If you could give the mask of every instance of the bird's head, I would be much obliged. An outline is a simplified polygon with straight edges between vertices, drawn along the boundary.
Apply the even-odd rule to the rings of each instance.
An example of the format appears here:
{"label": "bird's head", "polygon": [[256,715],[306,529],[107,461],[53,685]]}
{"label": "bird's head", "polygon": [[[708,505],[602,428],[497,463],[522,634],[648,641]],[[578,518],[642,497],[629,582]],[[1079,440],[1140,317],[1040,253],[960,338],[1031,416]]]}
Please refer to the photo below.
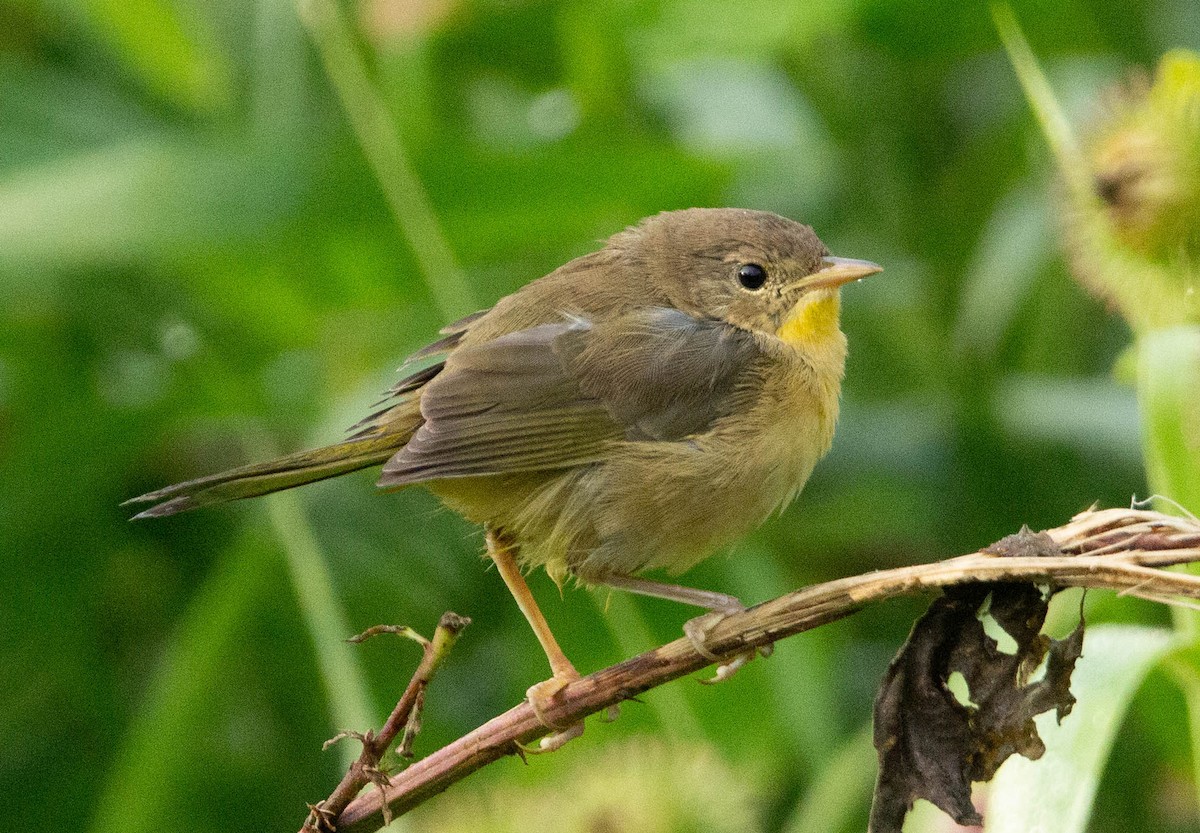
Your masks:
{"label": "bird's head", "polygon": [[631,254],[642,264],[642,273],[655,284],[654,289],[674,306],[696,316],[724,320],[736,326],[777,337],[797,349],[815,352],[845,344],[839,326],[839,288],[844,284],[881,271],[882,267],[868,261],[833,256],[810,227],[767,212],[739,209],[690,209],[657,214],[626,234]]}

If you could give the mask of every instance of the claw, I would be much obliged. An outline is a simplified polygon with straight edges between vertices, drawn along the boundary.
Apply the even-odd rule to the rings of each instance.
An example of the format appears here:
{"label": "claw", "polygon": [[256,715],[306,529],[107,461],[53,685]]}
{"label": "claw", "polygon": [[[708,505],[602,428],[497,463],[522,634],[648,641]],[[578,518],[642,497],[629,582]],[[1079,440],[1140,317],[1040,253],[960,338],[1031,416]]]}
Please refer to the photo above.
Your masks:
{"label": "claw", "polygon": [[731,677],[746,664],[756,656],[756,651],[748,651],[734,656],[719,664],[713,677],[699,680],[701,684],[711,685],[723,682]]}
{"label": "claw", "polygon": [[715,662],[720,662],[722,658],[708,649],[705,643],[710,632],[716,625],[732,613],[739,612],[741,610],[714,610],[689,620],[683,624],[684,633],[698,653]]}
{"label": "claw", "polygon": [[581,721],[562,730],[556,730],[541,738],[537,745],[533,746],[517,742],[516,744],[522,753],[536,755],[555,751],[563,746],[569,741],[581,736],[584,731],[584,725]]}
{"label": "claw", "polygon": [[546,712],[559,692],[569,684],[580,679],[580,675],[572,669],[570,673],[561,673],[534,685],[527,690],[526,698],[532,707],[540,723],[553,731],[541,739],[536,747],[517,743],[522,753],[539,754],[554,751],[573,739],[583,735],[584,725],[580,722],[565,726],[553,722],[546,716]]}
{"label": "claw", "polygon": [[759,648],[741,652],[733,655],[720,656],[709,650],[706,644],[708,635],[717,624],[732,614],[742,612],[745,607],[725,610],[714,610],[685,622],[683,629],[685,634],[698,653],[718,664],[715,675],[711,678],[699,681],[705,684],[714,684],[727,680],[757,655],[767,657],[773,653],[773,645],[766,645]]}

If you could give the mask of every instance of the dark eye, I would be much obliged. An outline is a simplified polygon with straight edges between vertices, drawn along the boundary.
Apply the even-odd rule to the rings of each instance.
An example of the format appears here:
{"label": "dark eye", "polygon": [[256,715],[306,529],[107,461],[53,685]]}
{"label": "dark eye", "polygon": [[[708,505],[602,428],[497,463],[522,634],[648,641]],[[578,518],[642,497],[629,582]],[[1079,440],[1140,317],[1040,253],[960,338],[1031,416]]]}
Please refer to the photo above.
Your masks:
{"label": "dark eye", "polygon": [[754,290],[760,289],[766,281],[767,277],[766,270],[758,264],[750,263],[740,267],[737,274],[738,278],[740,284],[747,289]]}

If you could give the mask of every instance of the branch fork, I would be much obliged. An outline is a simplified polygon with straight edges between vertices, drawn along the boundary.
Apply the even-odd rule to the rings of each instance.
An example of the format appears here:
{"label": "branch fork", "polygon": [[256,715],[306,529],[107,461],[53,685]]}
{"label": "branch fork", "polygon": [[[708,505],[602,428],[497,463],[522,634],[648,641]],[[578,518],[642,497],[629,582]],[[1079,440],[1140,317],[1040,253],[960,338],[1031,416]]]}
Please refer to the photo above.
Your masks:
{"label": "branch fork", "polygon": [[403,733],[396,753],[402,757],[412,757],[411,744],[420,727],[420,716],[424,703],[426,689],[463,629],[470,623],[470,619],[448,611],[441,618],[432,639],[426,639],[410,627],[383,625],[375,626],[347,640],[356,644],[381,634],[399,635],[417,642],[422,648],[422,658],[403,694],[379,732],[343,730],[322,744],[324,750],[345,739],[357,739],[362,745],[362,751],[329,797],[315,804],[309,804],[309,813],[299,833],[332,833],[339,828],[339,816],[367,784],[374,784],[381,799],[380,818],[384,826],[391,822],[389,773],[381,767],[382,760],[397,736]]}

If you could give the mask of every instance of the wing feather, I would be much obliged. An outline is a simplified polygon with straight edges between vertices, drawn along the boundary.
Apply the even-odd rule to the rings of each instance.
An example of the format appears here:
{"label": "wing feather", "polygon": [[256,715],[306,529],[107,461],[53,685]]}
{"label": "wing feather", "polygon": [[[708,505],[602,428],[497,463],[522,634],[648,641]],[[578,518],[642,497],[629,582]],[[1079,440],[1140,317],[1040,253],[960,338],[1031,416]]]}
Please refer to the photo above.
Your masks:
{"label": "wing feather", "polygon": [[536,326],[451,352],[440,372],[422,387],[420,404],[423,423],[411,440],[384,467],[380,486],[397,487],[427,480],[556,469],[601,461],[613,443],[628,441],[677,441],[706,430],[730,409],[745,370],[762,355],[752,335],[724,323],[698,319],[672,308],[644,309],[597,324],[580,317]]}
{"label": "wing feather", "polygon": [[395,421],[406,422],[407,414],[397,413],[410,403],[413,394],[419,391],[443,370],[446,358],[459,344],[469,331],[471,325],[491,311],[487,309],[472,313],[440,329],[443,337],[417,350],[406,358],[399,369],[403,377],[386,391],[382,399],[374,404],[375,410],[347,429],[351,439],[364,438],[387,432]]}

